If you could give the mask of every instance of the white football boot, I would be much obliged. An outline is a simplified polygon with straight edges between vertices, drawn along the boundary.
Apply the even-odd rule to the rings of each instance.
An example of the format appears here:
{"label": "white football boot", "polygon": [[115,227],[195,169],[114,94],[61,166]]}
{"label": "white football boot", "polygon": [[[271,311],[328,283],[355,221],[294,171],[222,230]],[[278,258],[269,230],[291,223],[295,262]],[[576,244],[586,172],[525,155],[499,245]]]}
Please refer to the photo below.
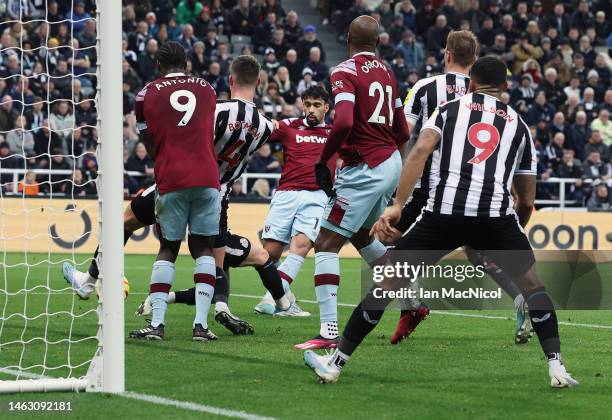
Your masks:
{"label": "white football boot", "polygon": [[311,350],[307,350],[304,354],[304,358],[305,364],[313,370],[319,379],[320,383],[336,383],[342,371],[332,363],[333,354],[320,355]]}
{"label": "white football boot", "polygon": [[148,295],[145,300],[141,303],[135,313],[135,316],[147,316],[151,314],[152,312],[152,307],[150,299],[150,296]]}
{"label": "white football boot", "polygon": [[566,370],[565,366],[562,364],[561,360],[555,359],[548,361],[550,384],[551,388],[568,388],[575,387],[580,385],[578,381],[573,378]]}
{"label": "white football boot", "polygon": [[68,282],[80,299],[85,300],[89,299],[95,288],[95,283],[93,284],[86,282],[90,278],[89,273],[85,272],[81,272],[77,270],[73,265],[65,261],[62,266],[62,270],[64,278]]}

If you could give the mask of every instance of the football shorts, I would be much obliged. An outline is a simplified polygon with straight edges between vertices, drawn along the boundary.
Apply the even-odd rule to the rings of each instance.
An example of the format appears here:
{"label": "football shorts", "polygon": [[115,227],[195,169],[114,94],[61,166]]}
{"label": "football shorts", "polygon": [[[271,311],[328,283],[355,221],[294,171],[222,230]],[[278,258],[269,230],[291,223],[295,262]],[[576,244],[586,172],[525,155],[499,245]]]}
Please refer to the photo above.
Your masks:
{"label": "football shorts", "polygon": [[207,187],[193,187],[174,191],[161,195],[156,191],[155,206],[155,212],[161,235],[165,239],[169,241],[179,241],[184,239],[187,226],[191,235],[214,236],[219,234],[219,222],[221,202],[219,198],[219,189]]}
{"label": "football shorts", "polygon": [[370,168],[365,162],[353,166],[343,167],[340,171],[334,185],[336,197],[327,203],[321,225],[325,228],[336,232],[347,238],[351,237],[362,228],[370,229],[382,213],[388,204],[398,184],[402,168],[402,162],[399,151],[395,151],[389,158],[374,168]]}
{"label": "football shorts", "polygon": [[137,219],[146,226],[154,225],[155,221],[155,185],[152,185],[132,200],[130,204],[131,209]]}
{"label": "football shorts", "polygon": [[272,239],[286,244],[290,243],[291,239],[299,233],[306,235],[313,243],[316,239],[320,226],[325,206],[329,200],[326,194],[321,190],[310,191],[308,190],[281,190],[276,191],[271,201],[269,212],[267,216],[262,234],[262,239]]}
{"label": "football shorts", "polygon": [[518,278],[527,272],[535,262],[533,251],[525,232],[519,223],[516,215],[510,215],[499,217],[479,217],[448,215],[424,211],[396,245],[395,250],[420,251],[430,251],[422,253],[427,261],[408,262],[412,264],[433,264],[450,252],[462,246],[468,246],[483,253],[512,278]]}
{"label": "football shorts", "polygon": [[224,264],[224,270],[228,270],[230,268],[240,267],[249,255],[251,248],[251,244],[248,239],[239,235],[235,235],[228,231],[226,237]]}

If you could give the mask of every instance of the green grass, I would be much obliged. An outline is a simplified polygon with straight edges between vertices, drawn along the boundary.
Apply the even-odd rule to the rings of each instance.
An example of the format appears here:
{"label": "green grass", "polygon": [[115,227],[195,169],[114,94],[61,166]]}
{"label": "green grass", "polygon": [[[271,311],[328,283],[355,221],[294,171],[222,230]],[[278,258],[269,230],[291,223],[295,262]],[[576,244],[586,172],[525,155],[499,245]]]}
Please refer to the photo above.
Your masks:
{"label": "green grass", "polygon": [[[166,319],[166,340],[159,342],[126,341],[126,388],[131,391],[278,418],[297,419],[317,417],[342,418],[404,418],[409,416],[444,418],[608,418],[612,399],[612,330],[560,325],[564,358],[569,369],[583,384],[579,389],[551,390],[548,386],[547,367],[536,341],[522,347],[513,345],[513,323],[511,311],[469,312],[506,316],[507,320],[464,317],[434,314],[421,326],[410,340],[397,347],[388,344],[398,313],[389,312],[347,365],[338,384],[321,386],[303,364],[301,352],[293,349],[292,345],[318,333],[317,305],[304,303],[303,308],[312,312],[314,317],[303,319],[278,319],[253,315],[252,310],[258,299],[234,296],[229,300],[233,312],[251,322],[255,329],[255,336],[236,338],[212,320],[211,326],[220,339],[211,343],[193,343],[190,338],[194,307],[170,305]],[[58,393],[48,394],[0,395],[0,419],[17,414],[6,412],[8,401],[39,400],[60,400],[73,402],[73,412],[61,414],[74,418],[100,419],[105,418],[216,418],[210,415],[108,395]],[[75,313],[86,314],[72,322],[72,339],[84,339],[96,332],[95,299],[83,302],[66,293],[49,295],[41,288],[37,294],[0,295],[0,311],[6,307],[5,315],[24,312],[31,317],[47,308],[49,312],[72,309]],[[4,322],[0,343],[41,336],[46,327],[49,340],[65,338],[71,325],[69,317],[59,315],[26,322],[16,316]],[[144,320],[131,316],[148,289],[152,256],[126,256],[126,275],[130,280],[132,293],[126,303],[126,331],[143,326]],[[28,254],[27,288],[48,282],[56,289],[64,286],[60,270],[62,259],[70,256],[54,255],[50,265],[46,255]],[[0,366],[16,364],[23,355],[22,366],[42,363],[46,345],[35,341],[23,348],[20,344],[5,346],[0,350]],[[343,260],[339,302],[356,303],[359,297],[359,261]],[[231,282],[232,293],[259,296],[263,291],[255,270],[247,268],[232,270]],[[577,323],[612,325],[612,311],[559,311],[559,320]],[[0,288],[14,292],[24,287],[26,266],[13,266],[0,271]],[[299,299],[314,300],[312,260],[308,259],[293,288]],[[94,339],[71,345],[71,365],[85,363],[96,349]],[[46,366],[67,364],[68,347],[65,342],[46,347]],[[186,257],[178,260],[175,289],[191,286],[193,265]],[[13,265],[23,261],[23,255],[7,254],[6,264]],[[340,307],[340,321],[343,326],[352,308]],[[70,371],[62,369],[43,373],[53,376],[65,376]],[[58,413],[37,413],[36,417],[52,417]],[[84,374],[85,366],[73,371],[73,375]],[[77,261],[84,262],[87,257],[78,255]]]}

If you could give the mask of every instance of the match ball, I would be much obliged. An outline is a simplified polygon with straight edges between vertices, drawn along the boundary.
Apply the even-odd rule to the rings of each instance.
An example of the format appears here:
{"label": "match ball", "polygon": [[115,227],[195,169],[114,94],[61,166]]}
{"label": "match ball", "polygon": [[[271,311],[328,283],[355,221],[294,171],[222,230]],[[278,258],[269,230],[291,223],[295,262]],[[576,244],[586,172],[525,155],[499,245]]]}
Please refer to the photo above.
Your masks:
{"label": "match ball", "polygon": [[[130,291],[130,287],[128,279],[124,276],[123,281],[124,299],[127,299],[128,296]],[[99,299],[101,294],[101,282],[98,278],[95,285],[95,290],[97,298]]]}

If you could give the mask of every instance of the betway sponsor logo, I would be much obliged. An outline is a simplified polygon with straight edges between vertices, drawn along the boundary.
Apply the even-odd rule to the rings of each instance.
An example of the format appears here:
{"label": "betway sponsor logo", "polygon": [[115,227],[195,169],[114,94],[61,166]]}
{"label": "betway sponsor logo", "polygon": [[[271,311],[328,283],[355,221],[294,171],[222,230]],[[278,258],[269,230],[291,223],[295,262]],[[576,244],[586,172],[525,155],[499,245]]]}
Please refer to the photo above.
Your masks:
{"label": "betway sponsor logo", "polygon": [[327,139],[326,137],[316,136],[306,136],[296,135],[296,143],[300,143],[304,142],[309,143],[326,143]]}

